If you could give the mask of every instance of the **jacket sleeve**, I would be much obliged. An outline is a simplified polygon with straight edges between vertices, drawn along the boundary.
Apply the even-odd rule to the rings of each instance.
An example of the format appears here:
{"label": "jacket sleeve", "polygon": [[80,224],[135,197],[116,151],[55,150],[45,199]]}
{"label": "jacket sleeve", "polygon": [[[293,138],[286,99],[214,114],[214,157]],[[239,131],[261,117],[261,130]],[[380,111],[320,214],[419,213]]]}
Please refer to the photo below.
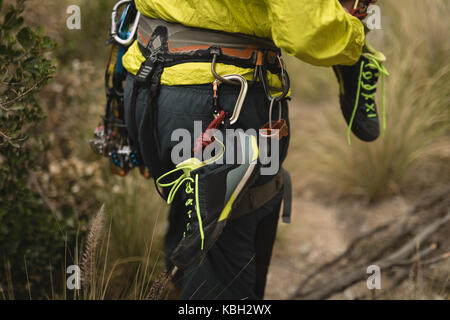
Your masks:
{"label": "jacket sleeve", "polygon": [[361,55],[365,37],[363,24],[356,18],[345,12],[338,0],[265,0],[271,25],[271,35],[275,44],[286,52],[308,63],[319,66],[344,65],[350,65],[356,63]]}

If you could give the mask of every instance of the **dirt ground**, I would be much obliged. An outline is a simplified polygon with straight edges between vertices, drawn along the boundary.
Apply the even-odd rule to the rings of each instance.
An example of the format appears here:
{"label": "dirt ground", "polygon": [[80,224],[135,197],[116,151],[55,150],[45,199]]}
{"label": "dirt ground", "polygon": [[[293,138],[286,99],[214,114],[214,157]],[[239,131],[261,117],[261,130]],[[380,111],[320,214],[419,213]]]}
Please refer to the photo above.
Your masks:
{"label": "dirt ground", "polygon": [[[286,299],[294,292],[301,281],[317,267],[342,253],[354,237],[370,228],[383,223],[393,214],[402,214],[409,211],[410,207],[403,198],[396,198],[385,202],[377,207],[369,208],[358,207],[355,203],[354,207],[342,206],[327,206],[307,196],[295,198],[293,205],[293,215],[291,224],[280,224],[278,231],[278,240],[275,245],[272,258],[272,262],[269,271],[267,282],[265,299]],[[352,299],[356,294],[348,289],[344,294],[334,297],[340,299]]]}
{"label": "dirt ground", "polygon": [[[292,219],[291,224],[280,223],[267,280],[265,299],[285,299],[296,290],[299,283],[318,266],[332,259],[342,253],[354,237],[376,226],[397,215],[401,215],[410,210],[411,206],[403,197],[397,197],[390,199],[371,207],[355,202],[325,203],[304,185],[302,173],[291,169],[294,196],[293,196]],[[309,119],[313,118],[324,108],[305,104],[294,100],[290,105],[291,123],[297,129],[296,135],[306,134],[313,124]],[[340,299],[353,299],[354,293],[348,289],[344,294],[333,297]],[[296,153],[301,152],[295,143],[291,143],[290,157],[296,158]],[[325,108],[336,107],[331,100]],[[286,164],[289,168],[289,158]]]}

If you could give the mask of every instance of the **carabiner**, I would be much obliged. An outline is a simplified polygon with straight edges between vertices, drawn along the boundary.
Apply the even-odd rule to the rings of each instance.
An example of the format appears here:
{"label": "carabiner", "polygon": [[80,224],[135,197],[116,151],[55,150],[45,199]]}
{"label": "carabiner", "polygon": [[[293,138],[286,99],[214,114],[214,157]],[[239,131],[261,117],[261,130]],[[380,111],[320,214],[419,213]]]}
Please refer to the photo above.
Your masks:
{"label": "carabiner", "polygon": [[282,91],[281,95],[277,96],[272,96],[270,91],[272,89],[269,84],[267,77],[267,71],[264,66],[260,66],[259,71],[259,77],[262,84],[268,100],[270,101],[275,100],[275,102],[281,101],[288,95],[290,88],[290,80],[287,72],[284,65],[284,61],[278,54],[277,58],[280,65],[281,71],[281,76],[279,75],[280,80],[282,87]]}
{"label": "carabiner", "polygon": [[232,74],[230,75],[226,75],[222,77],[224,80],[231,81],[235,82],[236,81],[241,84],[241,89],[238,97],[232,114],[229,120],[230,125],[232,125],[236,123],[242,110],[243,104],[247,95],[248,87],[248,83],[246,79],[241,75],[237,74]]}
{"label": "carabiner", "polygon": [[[276,101],[274,97],[270,102],[269,113],[269,122],[262,126],[259,132],[261,137],[268,139],[276,138],[280,140],[284,137],[289,135],[289,132],[286,119],[282,119],[282,110],[281,101]],[[273,107],[276,102],[279,106],[279,116],[278,114],[279,119],[276,121],[272,121],[272,113]]]}
{"label": "carabiner", "polygon": [[[269,113],[269,125],[271,129],[272,127],[272,114],[273,106],[276,101],[275,102],[275,98],[272,98],[270,102]],[[277,101],[279,109],[279,113],[278,117],[280,121],[282,117],[282,110],[281,101]]]}
{"label": "carabiner", "polygon": [[141,15],[142,14],[138,11],[136,15],[135,19],[131,27],[130,33],[126,39],[122,39],[119,35],[117,29],[117,13],[120,7],[125,4],[132,2],[134,0],[119,0],[113,8],[113,10],[111,16],[112,21],[111,24],[111,37],[118,43],[125,46],[129,45],[132,41],[133,40],[136,33]]}

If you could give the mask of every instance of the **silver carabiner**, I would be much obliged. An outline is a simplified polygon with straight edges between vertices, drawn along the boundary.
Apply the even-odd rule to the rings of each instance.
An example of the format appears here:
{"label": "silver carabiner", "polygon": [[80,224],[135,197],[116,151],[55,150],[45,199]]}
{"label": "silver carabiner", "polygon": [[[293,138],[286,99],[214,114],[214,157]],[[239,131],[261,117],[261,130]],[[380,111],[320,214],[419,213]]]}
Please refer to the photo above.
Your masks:
{"label": "silver carabiner", "polygon": [[248,87],[248,83],[246,79],[241,75],[237,74],[229,74],[231,75],[226,75],[222,76],[223,79],[228,80],[237,80],[241,85],[241,89],[234,108],[232,116],[230,118],[230,125],[232,125],[236,123],[238,119],[242,109],[243,104],[247,95]]}
{"label": "silver carabiner", "polygon": [[111,24],[111,37],[117,42],[122,45],[126,46],[130,44],[134,38],[134,37],[136,33],[141,15],[141,13],[137,12],[135,20],[132,26],[130,31],[130,35],[125,39],[120,38],[120,37],[117,32],[117,13],[120,7],[125,4],[129,3],[133,0],[119,0],[113,8],[113,10],[111,16],[112,21]]}
{"label": "silver carabiner", "polygon": [[[272,114],[273,106],[275,102],[275,98],[272,98],[270,102],[269,113],[269,128],[272,129]],[[282,117],[282,110],[281,101],[278,101],[279,112],[278,117],[280,121]]]}

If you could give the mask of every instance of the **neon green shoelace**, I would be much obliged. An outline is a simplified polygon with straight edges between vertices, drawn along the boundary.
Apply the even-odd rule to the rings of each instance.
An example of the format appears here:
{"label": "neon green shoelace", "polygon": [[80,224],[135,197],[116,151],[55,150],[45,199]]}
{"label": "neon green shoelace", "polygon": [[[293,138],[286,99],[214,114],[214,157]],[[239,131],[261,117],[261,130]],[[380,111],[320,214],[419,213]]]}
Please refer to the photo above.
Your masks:
{"label": "neon green shoelace", "polygon": [[[369,63],[365,64],[365,60],[361,63],[360,72],[360,76],[358,81],[358,85],[357,96],[351,118],[349,123],[347,135],[348,144],[351,145],[351,131],[358,106],[359,102],[360,92],[366,101],[365,105],[366,109],[367,116],[370,118],[376,117],[375,106],[375,97],[377,84],[376,83],[372,85],[364,82],[370,80],[374,77],[381,77],[382,83],[382,130],[383,138],[386,128],[386,112],[384,76],[389,76],[389,73],[386,68],[373,57],[369,57]],[[373,71],[369,71],[363,72],[365,65],[369,68],[378,72],[374,74]],[[361,88],[368,92],[373,91],[371,94],[361,93]],[[370,100],[373,103],[369,103]]]}
{"label": "neon green shoelace", "polygon": [[[200,232],[202,242],[201,245],[201,250],[205,249],[204,248],[204,233],[202,219],[200,213],[198,197],[198,174],[195,180],[191,177],[189,173],[186,173],[185,169],[191,169],[191,166],[185,165],[187,166],[181,166],[164,174],[158,178],[156,182],[158,186],[163,187],[171,187],[168,197],[167,202],[168,204],[172,204],[176,194],[181,186],[184,184],[186,185],[185,190],[185,194],[192,194],[195,192],[196,203],[195,203]],[[185,171],[178,178],[170,182],[166,183],[162,183],[161,180],[174,173],[179,171]],[[185,206],[188,207],[193,205],[194,199],[190,198],[185,201]],[[187,212],[189,219],[190,219],[192,215],[192,211],[190,208]],[[190,221],[186,226],[187,230],[190,226]],[[191,184],[195,184],[195,189]],[[184,232],[184,236],[186,235]]]}

